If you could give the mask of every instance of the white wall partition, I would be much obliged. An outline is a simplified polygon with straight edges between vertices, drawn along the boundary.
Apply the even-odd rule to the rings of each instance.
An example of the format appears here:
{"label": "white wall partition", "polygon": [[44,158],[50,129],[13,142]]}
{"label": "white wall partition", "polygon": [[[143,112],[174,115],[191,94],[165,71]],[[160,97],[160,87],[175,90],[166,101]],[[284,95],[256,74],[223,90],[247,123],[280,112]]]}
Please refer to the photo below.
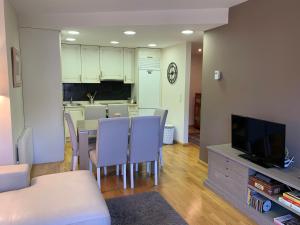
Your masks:
{"label": "white wall partition", "polygon": [[13,47],[20,50],[19,41],[19,29],[18,24],[17,15],[15,11],[10,2],[6,0],[4,5],[5,12],[4,10],[5,20],[6,39],[7,57],[8,70],[9,84],[9,93],[10,99],[11,115],[12,131],[14,148],[13,153],[16,160],[16,149],[17,141],[24,129],[24,121],[23,104],[22,87],[13,87],[12,65],[11,54],[11,48]]}
{"label": "white wall partition", "polygon": [[[191,53],[191,43],[183,43],[181,44],[166,48],[162,49],[162,107],[169,110],[167,119],[167,123],[172,123],[175,127],[175,139],[181,143],[188,143],[188,128],[189,106],[189,91],[190,75]],[[174,84],[170,84],[167,78],[167,68],[171,62],[176,62],[178,69],[178,78]]]}
{"label": "white wall partition", "polygon": [[34,159],[34,163],[40,163],[60,161],[64,160],[64,131],[63,126],[62,103],[61,67],[60,46],[60,35],[59,31],[39,29],[21,28],[20,33],[21,55],[22,61],[23,83],[24,106],[25,122],[26,127],[32,127],[33,131]]}
{"label": "white wall partition", "polygon": [[0,0],[0,165],[12,164],[14,163],[13,146],[12,134],[11,119],[10,101],[9,94],[9,87],[8,68],[7,59],[6,36],[5,28],[4,7],[4,1]]}

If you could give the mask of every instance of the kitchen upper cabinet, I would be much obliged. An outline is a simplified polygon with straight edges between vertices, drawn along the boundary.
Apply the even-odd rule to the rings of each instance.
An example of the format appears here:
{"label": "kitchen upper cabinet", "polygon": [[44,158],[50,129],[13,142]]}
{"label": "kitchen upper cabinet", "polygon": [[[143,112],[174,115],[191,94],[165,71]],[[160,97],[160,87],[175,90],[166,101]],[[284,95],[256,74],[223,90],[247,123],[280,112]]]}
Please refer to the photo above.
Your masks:
{"label": "kitchen upper cabinet", "polygon": [[74,45],[62,44],[61,47],[61,51],[62,57],[61,55],[62,61],[62,82],[65,83],[81,83],[81,52],[80,45]]}
{"label": "kitchen upper cabinet", "polygon": [[100,58],[101,76],[101,80],[122,80],[124,79],[123,70],[123,48],[105,47],[100,47]]}
{"label": "kitchen upper cabinet", "polygon": [[135,51],[134,49],[124,48],[124,83],[133,84],[135,80]]}
{"label": "kitchen upper cabinet", "polygon": [[82,82],[85,83],[99,83],[100,81],[100,77],[101,73],[100,68],[100,48],[97,46],[88,46],[82,45],[81,48],[81,54],[82,74]]}

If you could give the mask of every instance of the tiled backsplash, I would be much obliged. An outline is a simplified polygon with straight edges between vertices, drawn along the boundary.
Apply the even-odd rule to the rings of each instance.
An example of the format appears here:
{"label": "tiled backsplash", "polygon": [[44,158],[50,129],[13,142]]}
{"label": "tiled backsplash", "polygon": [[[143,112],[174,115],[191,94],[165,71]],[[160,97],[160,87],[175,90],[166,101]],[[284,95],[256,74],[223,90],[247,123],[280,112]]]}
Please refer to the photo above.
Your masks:
{"label": "tiled backsplash", "polygon": [[131,84],[124,84],[123,82],[111,81],[106,81],[98,84],[78,83],[70,84],[64,83],[63,86],[63,100],[65,101],[69,101],[72,96],[73,101],[88,101],[87,93],[90,92],[92,95],[96,90],[97,92],[95,99],[96,100],[126,100],[131,97]]}

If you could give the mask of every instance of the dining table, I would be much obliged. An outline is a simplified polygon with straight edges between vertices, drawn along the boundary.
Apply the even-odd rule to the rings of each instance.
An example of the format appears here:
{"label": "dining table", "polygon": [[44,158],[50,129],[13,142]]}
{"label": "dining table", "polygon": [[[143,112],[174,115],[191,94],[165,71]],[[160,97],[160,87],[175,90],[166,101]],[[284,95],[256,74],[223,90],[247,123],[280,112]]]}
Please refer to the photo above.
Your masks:
{"label": "dining table", "polygon": [[79,148],[79,168],[82,170],[87,170],[89,166],[89,138],[92,137],[96,137],[97,133],[98,125],[98,120],[78,120],[77,123],[77,129]]}

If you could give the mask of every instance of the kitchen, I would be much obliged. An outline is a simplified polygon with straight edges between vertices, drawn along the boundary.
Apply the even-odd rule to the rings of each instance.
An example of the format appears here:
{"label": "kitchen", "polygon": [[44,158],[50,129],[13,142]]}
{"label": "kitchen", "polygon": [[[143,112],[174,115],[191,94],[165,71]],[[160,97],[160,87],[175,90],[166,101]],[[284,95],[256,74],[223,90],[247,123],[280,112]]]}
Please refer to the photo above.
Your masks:
{"label": "kitchen", "polygon": [[[180,143],[188,143],[188,104],[191,46],[191,42],[201,42],[202,28],[198,26],[187,26],[191,29],[186,31],[186,25],[179,26],[145,26],[84,28],[76,27],[59,30],[20,28],[20,44],[22,60],[23,82],[24,110],[26,125],[34,128],[34,160],[39,163],[61,161],[64,157],[64,144],[69,135],[63,115],[64,111],[69,112],[75,125],[78,120],[85,119],[85,107],[120,103],[128,106],[128,115],[152,115],[155,108],[164,108],[168,110],[167,122],[175,127],[174,140]],[[168,69],[171,63],[177,67],[176,77]],[[93,100],[87,97],[88,93],[95,96]],[[167,74],[174,76],[171,83]],[[46,130],[51,135],[45,135]]]}
{"label": "kitchen", "polygon": [[[75,125],[76,125],[78,120],[84,120],[85,107],[94,105],[121,104],[126,104],[128,107],[129,116],[153,114],[155,108],[160,108],[160,80],[161,76],[160,71],[160,49],[150,48],[127,48],[111,46],[102,46],[82,44],[76,43],[76,37],[80,35],[80,32],[72,30],[62,32],[63,36],[61,47],[62,71],[63,95],[63,101],[64,111],[70,113]],[[65,121],[65,137],[69,137],[68,129]],[[113,45],[118,45],[112,41]]]}

